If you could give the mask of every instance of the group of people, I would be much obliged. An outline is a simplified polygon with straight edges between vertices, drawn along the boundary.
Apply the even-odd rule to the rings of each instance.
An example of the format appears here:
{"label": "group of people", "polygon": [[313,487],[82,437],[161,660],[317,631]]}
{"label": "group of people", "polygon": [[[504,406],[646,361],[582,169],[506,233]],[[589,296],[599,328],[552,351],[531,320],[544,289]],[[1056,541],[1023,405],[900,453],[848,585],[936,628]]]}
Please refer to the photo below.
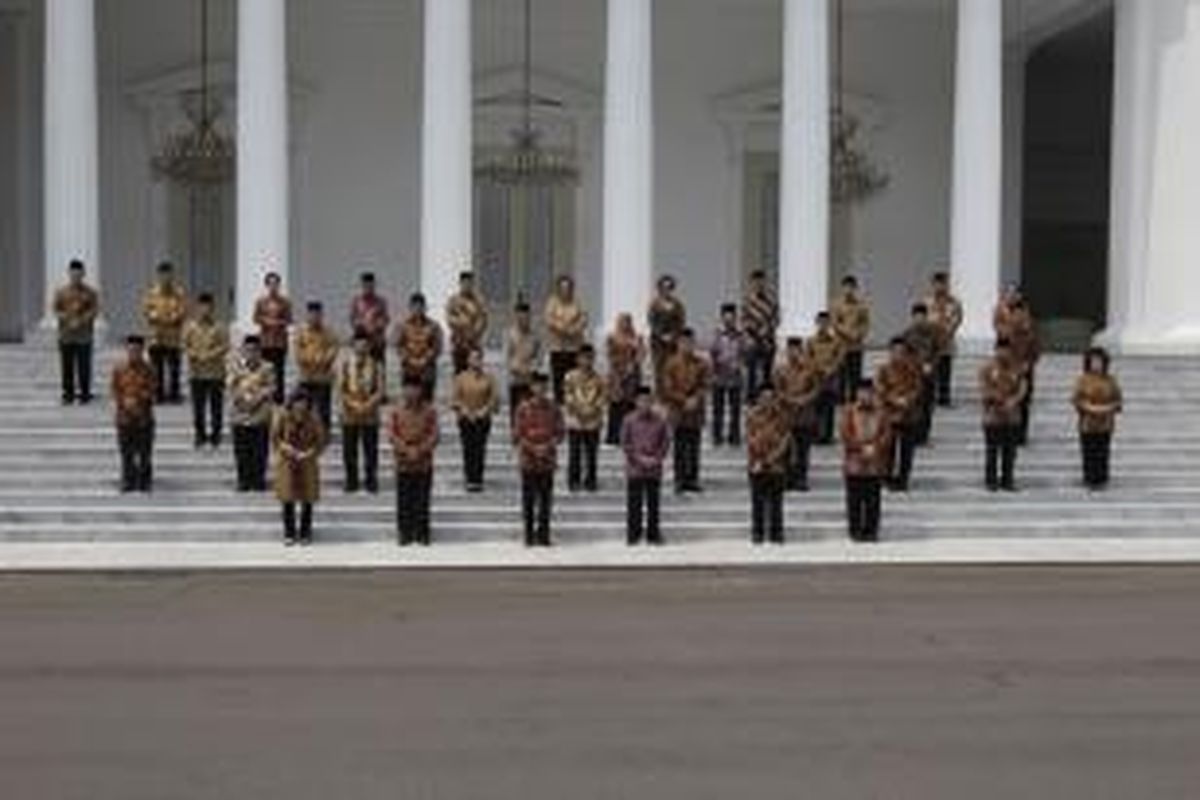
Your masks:
{"label": "group of people", "polygon": [[[878,538],[882,489],[908,491],[916,449],[928,442],[935,408],[950,405],[955,341],[964,313],[945,273],[934,274],[928,294],[911,308],[911,322],[891,343],[873,379],[864,377],[862,359],[871,328],[870,308],[853,276],[846,277],[829,309],[818,314],[810,338],[789,337],[778,355],[779,305],[764,271],[753,272],[741,303],[721,306],[718,328],[701,348],[672,276],[660,277],[640,334],[631,314],[620,314],[604,340],[605,372],[599,370],[588,317],[570,276],[559,276],[542,310],[542,331],[536,330],[529,302],[518,301],[503,343],[510,425],[520,473],[525,544],[550,546],[554,482],[561,442],[567,441],[567,485],[570,492],[595,492],[600,442],[621,449],[625,463],[628,544],[662,544],[660,513],[664,461],[672,455],[675,494],[701,493],[701,440],[709,424],[713,446],[745,447],[751,497],[751,539],[755,544],[784,542],[784,495],[807,490],[811,447],[841,441],[849,534],[857,542]],[[221,447],[228,401],[239,492],[266,491],[271,457],[287,543],[310,543],[320,487],[319,458],[329,441],[337,396],[346,492],[378,493],[381,427],[392,447],[396,480],[398,543],[429,545],[434,456],[441,440],[436,395],[439,362],[448,348],[454,376],[448,403],[459,427],[466,492],[483,492],[492,420],[501,407],[500,384],[483,363],[490,312],[471,272],[464,272],[444,311],[448,338],[419,293],[411,295],[405,317],[394,322],[373,274],[364,272],[348,313],[353,345],[346,355],[319,302],[309,302],[298,325],[278,275],[269,272],[253,312],[257,332],[244,336],[235,354],[209,293],[189,300],[170,263],[163,263],[142,301],[147,337],[132,334],[111,377],[123,490],[150,492],[156,403],[182,403],[181,362],[187,361],[196,448]],[[986,446],[985,483],[988,489],[1013,491],[1016,449],[1026,442],[1039,346],[1035,320],[1019,290],[1010,287],[995,308],[995,353],[979,372]],[[1104,350],[1089,349],[1075,392],[1086,485],[1098,489],[1107,483],[1112,431],[1122,398]],[[91,402],[92,329],[100,304],[80,262],[71,262],[68,281],[56,294],[64,403]],[[386,361],[389,348],[398,358],[402,396],[389,407]],[[299,381],[287,392],[288,359],[294,361]]]}

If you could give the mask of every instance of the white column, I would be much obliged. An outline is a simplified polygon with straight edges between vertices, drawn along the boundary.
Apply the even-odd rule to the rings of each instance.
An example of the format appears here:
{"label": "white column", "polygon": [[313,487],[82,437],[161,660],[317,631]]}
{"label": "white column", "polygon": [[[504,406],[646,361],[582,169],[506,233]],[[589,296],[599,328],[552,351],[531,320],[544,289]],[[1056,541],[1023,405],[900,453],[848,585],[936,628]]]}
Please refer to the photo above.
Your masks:
{"label": "white column", "polygon": [[815,313],[827,307],[830,246],[830,108],[829,19],[828,0],[784,0],[782,121],[780,199],[780,244],[779,289],[783,333],[807,333],[813,328]]}
{"label": "white column", "polygon": [[1118,0],[1115,6],[1114,59],[1114,79],[1108,304],[1108,328],[1101,338],[1109,346],[1146,323],[1143,275],[1147,253],[1149,200],[1151,177],[1152,134],[1156,124],[1152,109],[1145,106],[1152,96],[1155,84],[1153,31],[1155,12],[1153,5],[1135,0]]}
{"label": "white column", "polygon": [[53,325],[54,321],[48,312],[53,293],[64,280],[68,262],[78,258],[86,263],[91,284],[99,285],[100,278],[98,152],[98,127],[95,18],[94,0],[47,0],[45,7],[44,104],[44,202],[45,294],[46,324]]}
{"label": "white column", "polygon": [[1117,0],[1116,14],[1109,289],[1109,327],[1099,338],[1102,343],[1128,354],[1200,354],[1200,311],[1195,302],[1200,293],[1200,237],[1197,233],[1195,210],[1200,202],[1200,154],[1194,145],[1200,135],[1200,99],[1195,88],[1200,78],[1200,7],[1191,2],[1185,10],[1172,4]]}
{"label": "white column", "polygon": [[654,234],[653,11],[651,0],[608,0],[604,136],[603,258],[604,317],[596,327],[607,329],[621,311],[631,313],[641,326],[652,292]]}
{"label": "white column", "polygon": [[951,240],[951,264],[955,288],[966,309],[961,337],[966,348],[979,351],[989,346],[994,336],[990,319],[999,293],[1002,207],[1003,99],[1003,4],[994,0],[958,0]]}
{"label": "white column", "polygon": [[421,185],[420,281],[431,315],[439,319],[443,318],[445,302],[456,289],[458,272],[471,268],[473,262],[472,217],[473,175],[471,12],[470,0],[426,0],[424,11],[424,57]]}
{"label": "white column", "polygon": [[250,325],[255,300],[262,290],[263,275],[272,271],[279,273],[287,287],[289,267],[289,158],[286,0],[240,0],[238,15],[237,96],[237,322],[244,326]]}

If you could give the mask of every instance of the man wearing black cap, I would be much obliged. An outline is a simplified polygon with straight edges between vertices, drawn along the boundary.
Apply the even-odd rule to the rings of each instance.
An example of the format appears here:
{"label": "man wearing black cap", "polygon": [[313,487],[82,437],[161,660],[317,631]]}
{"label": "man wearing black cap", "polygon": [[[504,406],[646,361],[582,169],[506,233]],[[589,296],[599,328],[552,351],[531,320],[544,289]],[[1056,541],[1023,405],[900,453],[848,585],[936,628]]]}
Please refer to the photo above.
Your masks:
{"label": "man wearing black cap", "polygon": [[259,337],[252,335],[244,337],[240,357],[230,370],[229,387],[235,458],[237,469],[237,488],[239,492],[265,491],[270,428],[273,411],[274,373],[270,365],[262,358]]}
{"label": "man wearing black cap", "polygon": [[548,378],[544,373],[538,372],[532,376],[531,395],[523,401],[517,411],[513,435],[521,471],[523,520],[526,547],[551,546],[550,524],[552,509],[554,475],[557,467],[557,448],[563,437],[563,421],[558,406],[547,394]]}
{"label": "man wearing black cap", "polygon": [[1014,472],[1023,402],[1029,388],[1022,367],[1014,358],[1011,345],[1007,339],[999,339],[994,346],[994,357],[979,370],[980,393],[983,405],[983,420],[986,447],[985,464],[985,483],[989,491],[1015,491]]}
{"label": "man wearing black cap", "polygon": [[95,321],[99,313],[99,296],[95,289],[84,282],[85,267],[82,261],[72,260],[68,268],[68,283],[57,290],[54,296],[53,311],[57,320],[62,386],[62,400],[64,404],[74,403],[77,398],[82,405],[91,402],[92,352]]}
{"label": "man wearing black cap", "polygon": [[776,342],[779,319],[779,304],[774,292],[769,288],[767,273],[759,268],[750,274],[746,293],[742,305],[742,320],[744,329],[750,341],[747,356],[747,397],[750,402],[754,402],[759,386],[770,379],[775,366]]}
{"label": "man wearing black cap", "polygon": [[841,280],[842,293],[831,307],[832,326],[841,340],[844,354],[841,373],[841,402],[849,402],[853,397],[857,384],[862,379],[864,349],[866,340],[870,332],[870,307],[859,293],[859,285],[856,276],[848,275]]}
{"label": "man wearing black cap", "polygon": [[712,437],[715,446],[724,445],[727,440],[730,445],[741,446],[742,404],[744,381],[743,368],[747,350],[747,338],[738,325],[738,312],[736,304],[723,304],[720,310],[721,322],[710,345],[710,359],[713,377]]}
{"label": "man wearing black cap", "polygon": [[115,407],[115,421],[121,460],[121,492],[150,492],[152,484],[152,453],[155,427],[154,408],[156,388],[156,376],[144,357],[144,340],[142,336],[132,335],[126,338],[125,357],[112,371],[110,391]]}
{"label": "man wearing black cap", "polygon": [[686,327],[675,340],[674,351],[667,359],[662,371],[662,401],[668,410],[673,429],[675,485],[676,494],[703,492],[700,482],[700,462],[701,442],[706,410],[705,405],[710,382],[709,363],[695,352],[694,332]]}
{"label": "man wearing black cap", "polygon": [[917,425],[916,440],[917,445],[925,445],[929,442],[936,397],[935,372],[940,350],[940,344],[943,334],[941,328],[928,318],[928,308],[923,302],[912,305],[910,324],[902,335],[920,366],[922,378],[922,393],[920,403],[921,411]]}
{"label": "man wearing black cap", "polygon": [[253,310],[253,321],[258,327],[263,358],[272,365],[275,379],[274,399],[277,404],[284,402],[288,345],[288,331],[293,322],[293,311],[291,301],[282,293],[282,278],[277,272],[268,272],[264,278],[265,292],[257,300]]}
{"label": "man wearing black cap", "polygon": [[400,324],[396,339],[396,345],[400,362],[402,379],[418,379],[425,387],[426,399],[432,401],[435,395],[437,371],[437,361],[443,349],[443,337],[440,325],[426,314],[426,297],[420,293],[415,293],[410,297],[408,317]]}
{"label": "man wearing black cap", "polygon": [[345,472],[344,489],[345,493],[354,493],[360,488],[359,456],[361,451],[367,493],[375,494],[378,490],[378,449],[381,406],[385,398],[383,367],[371,357],[369,335],[364,330],[354,332],[353,355],[342,363],[339,370],[338,387],[341,403],[342,440],[343,462]]}
{"label": "man wearing black cap", "polygon": [[670,429],[665,417],[653,407],[651,389],[641,385],[636,391],[635,407],[623,420],[620,434],[621,446],[625,457],[627,486],[627,543],[631,546],[641,543],[643,536],[650,545],[663,544],[660,528],[660,504],[663,463],[670,445]]}
{"label": "man wearing black cap", "polygon": [[807,359],[820,376],[822,387],[816,402],[818,431],[816,443],[826,445],[832,443],[835,428],[836,410],[841,398],[842,367],[845,353],[844,345],[840,336],[835,332],[829,312],[821,311],[815,316],[816,330],[807,342]]}
{"label": "man wearing black cap", "polygon": [[471,352],[484,349],[488,323],[488,309],[486,300],[476,285],[474,272],[460,272],[459,279],[459,291],[449,298],[446,305],[446,322],[450,332],[453,369],[456,375],[467,370]]}
{"label": "man wearing black cap", "polygon": [[182,403],[180,379],[182,333],[187,313],[187,299],[184,289],[176,282],[173,265],[169,262],[162,262],[156,269],[156,281],[143,296],[142,309],[145,320],[152,333],[150,355],[157,381],[156,394],[157,402]]}
{"label": "man wearing black cap", "polygon": [[931,290],[924,302],[927,307],[930,320],[937,325],[941,334],[936,371],[937,404],[943,407],[950,407],[952,399],[951,394],[953,363],[956,347],[956,337],[964,319],[964,312],[962,304],[952,293],[949,273],[940,270],[934,274],[931,281]]}
{"label": "man wearing black cap", "polygon": [[785,403],[777,396],[771,383],[767,382],[759,386],[759,394],[747,417],[747,463],[752,498],[751,523],[752,543],[757,545],[767,541],[776,544],[784,544],[783,500],[792,444],[791,427],[791,415]]}
{"label": "man wearing black cap", "polygon": [[597,453],[607,398],[607,386],[603,378],[595,369],[595,352],[592,344],[584,344],[578,352],[576,368],[568,373],[564,381],[564,393],[563,404],[568,431],[568,490],[575,492],[582,488],[590,492],[597,491]]}
{"label": "man wearing black cap", "polygon": [[439,441],[439,430],[437,410],[426,398],[425,385],[419,378],[411,376],[403,381],[401,402],[394,407],[391,413],[388,432],[394,455],[397,485],[397,521],[398,543],[402,546],[417,544],[428,547],[431,543],[431,525],[430,502],[434,468],[434,452]]}
{"label": "man wearing black cap", "polygon": [[351,330],[364,330],[370,338],[372,355],[381,366],[386,362],[387,333],[390,325],[390,315],[386,299],[376,292],[376,275],[372,272],[365,272],[360,275],[360,291],[352,300],[349,318]]}
{"label": "man wearing black cap", "polygon": [[309,301],[306,306],[306,319],[295,335],[296,360],[300,375],[300,385],[307,393],[327,432],[331,430],[332,414],[332,387],[340,345],[337,336],[324,322],[323,305],[317,301]]}
{"label": "man wearing black cap", "polygon": [[226,373],[230,344],[226,326],[217,322],[214,315],[214,298],[209,292],[198,295],[195,313],[184,328],[183,345],[187,354],[194,427],[194,447],[199,448],[207,444],[215,448],[220,446],[222,432]]}
{"label": "man wearing black cap", "polygon": [[862,380],[859,385],[855,401],[846,407],[841,420],[841,437],[843,445],[848,526],[851,539],[856,542],[874,542],[878,540],[881,506],[881,484],[886,473],[890,454],[891,425],[887,414],[877,401],[872,380]]}

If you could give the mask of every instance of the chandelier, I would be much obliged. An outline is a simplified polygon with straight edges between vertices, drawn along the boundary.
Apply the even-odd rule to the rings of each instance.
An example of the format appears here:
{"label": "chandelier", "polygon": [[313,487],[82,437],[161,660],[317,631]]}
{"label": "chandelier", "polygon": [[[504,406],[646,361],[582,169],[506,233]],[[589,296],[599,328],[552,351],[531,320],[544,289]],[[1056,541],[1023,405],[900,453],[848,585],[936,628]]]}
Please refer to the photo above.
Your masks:
{"label": "chandelier", "polygon": [[863,202],[886,187],[891,178],[875,164],[865,146],[860,139],[861,123],[859,119],[844,108],[844,0],[838,0],[836,8],[836,89],[831,122],[830,189],[833,202],[841,204],[851,204]]}
{"label": "chandelier", "polygon": [[520,127],[511,131],[512,143],[508,149],[486,160],[475,169],[476,176],[492,183],[517,186],[557,186],[573,184],[579,180],[579,171],[570,159],[541,147],[541,133],[533,125],[533,109],[535,102],[553,106],[562,105],[556,100],[540,100],[534,94],[532,84],[532,0],[524,0],[522,87],[519,99],[522,117]]}
{"label": "chandelier", "polygon": [[209,78],[208,0],[200,0],[201,22],[201,84],[200,89],[184,92],[182,98],[183,109],[189,121],[189,127],[186,131],[169,136],[159,152],[151,161],[153,171],[157,176],[188,186],[218,185],[227,182],[233,177],[235,165],[235,146],[232,139],[218,130],[215,123],[222,113],[221,104],[212,99]]}

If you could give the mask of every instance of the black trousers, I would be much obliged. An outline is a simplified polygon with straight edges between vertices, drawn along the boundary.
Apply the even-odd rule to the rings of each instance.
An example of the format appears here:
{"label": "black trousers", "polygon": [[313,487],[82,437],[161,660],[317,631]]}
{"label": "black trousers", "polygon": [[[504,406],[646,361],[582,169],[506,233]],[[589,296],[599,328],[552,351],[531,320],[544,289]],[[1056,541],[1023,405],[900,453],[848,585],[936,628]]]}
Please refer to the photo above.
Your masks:
{"label": "black trousers", "polygon": [[344,487],[347,492],[357,491],[360,486],[359,456],[362,456],[363,473],[365,473],[365,486],[368,492],[374,493],[378,491],[378,457],[379,425],[342,425],[342,448],[345,477]]}
{"label": "black trousers", "polygon": [[77,399],[86,403],[92,399],[92,343],[67,343],[63,342],[59,344],[62,399],[66,402],[72,402]]}
{"label": "black trousers", "polygon": [[152,485],[152,454],[155,431],[154,421],[144,423],[118,426],[117,433],[121,464],[121,486],[123,491],[135,491],[150,492]]}
{"label": "black trousers", "polygon": [[866,542],[877,542],[881,511],[881,479],[876,476],[846,476],[845,481],[848,525],[850,537],[853,541]]}
{"label": "black trousers", "polygon": [[[300,503],[288,502],[282,504],[282,513],[285,541],[297,541],[310,542],[312,538],[313,505],[309,503]],[[299,524],[297,527],[297,505],[301,506]]]}
{"label": "black trousers", "polygon": [[[723,445],[726,441],[735,446],[741,444],[742,386],[714,386],[712,393],[713,402],[712,435],[714,444]],[[728,439],[726,439],[726,430],[728,430]]]}
{"label": "black trousers", "polygon": [[263,359],[272,366],[275,381],[274,396],[275,403],[282,403],[285,397],[286,365],[288,351],[286,347],[263,347],[261,351]]}
{"label": "black trousers", "polygon": [[617,446],[621,445],[621,431],[625,417],[634,409],[634,403],[627,400],[619,400],[609,404],[605,442],[610,445]]}
{"label": "black trousers", "polygon": [[197,446],[208,443],[218,447],[222,437],[224,402],[224,382],[218,379],[192,379],[190,382],[194,435]]}
{"label": "black trousers", "polygon": [[556,404],[562,405],[564,397],[564,386],[566,375],[577,366],[578,357],[576,351],[556,351],[550,353],[550,364],[553,394]]}
{"label": "black trousers", "polygon": [[1108,484],[1110,476],[1111,433],[1082,433],[1080,437],[1084,482],[1090,488],[1100,488]]}
{"label": "black trousers", "polygon": [[774,344],[755,343],[746,357],[747,373],[746,377],[747,399],[751,404],[755,401],[763,384],[769,381],[771,377],[776,352]]}
{"label": "black trousers", "polygon": [[181,352],[180,348],[160,345],[152,345],[149,349],[150,358],[156,378],[156,400],[160,403],[169,402],[176,403],[182,400],[180,380]]}
{"label": "black trousers", "polygon": [[751,539],[754,544],[762,544],[764,540],[776,543],[784,543],[783,504],[785,476],[776,474],[758,474],[750,476],[751,500]]}
{"label": "black trousers", "polygon": [[398,540],[401,545],[419,544],[428,546],[431,542],[430,500],[432,485],[432,472],[406,473],[397,473],[397,526]]}
{"label": "black trousers", "polygon": [[836,409],[838,401],[838,392],[836,388],[829,387],[821,390],[816,400],[817,422],[817,444],[826,445],[833,443],[836,418]]}
{"label": "black trousers", "polygon": [[509,405],[510,427],[515,423],[515,418],[516,410],[523,401],[530,396],[532,392],[531,388],[528,384],[520,383],[510,383],[508,391],[509,399]]}
{"label": "black trousers", "polygon": [[1031,414],[1031,408],[1034,395],[1035,381],[1035,376],[1034,371],[1032,368],[1027,375],[1027,381],[1028,389],[1025,396],[1020,405],[1020,421],[1017,434],[1017,445],[1022,446],[1027,445]]}
{"label": "black trousers", "polygon": [[632,546],[644,540],[652,544],[662,544],[660,524],[661,477],[644,477],[642,478],[628,478],[627,483],[627,543]]}
{"label": "black trousers", "polygon": [[1011,490],[1014,486],[1014,472],[1019,432],[1019,424],[985,426],[986,453],[985,458],[985,484],[990,489],[1004,488]]}
{"label": "black trousers", "polygon": [[234,450],[237,473],[237,486],[239,491],[266,491],[266,474],[269,457],[269,426],[265,425],[238,425],[233,427]]}
{"label": "black trousers", "polygon": [[863,350],[847,351],[841,364],[841,394],[843,402],[851,402],[855,397],[858,385],[862,378],[863,360]]}
{"label": "black trousers", "polygon": [[889,455],[888,466],[889,485],[894,489],[904,491],[908,488],[913,465],[917,437],[917,433],[913,424],[898,424],[893,426],[892,448]]}
{"label": "black trousers", "polygon": [[916,434],[916,445],[926,445],[930,440],[934,410],[936,388],[934,375],[923,375],[921,396],[918,401],[920,412],[915,434]]}
{"label": "black trousers", "polygon": [[937,405],[948,408],[952,403],[952,390],[953,356],[949,354],[941,354],[936,363],[936,377]]}
{"label": "black trousers", "polygon": [[462,418],[458,423],[463,453],[464,481],[468,487],[483,487],[486,462],[487,445],[491,428],[491,418],[473,420]]}
{"label": "black trousers", "polygon": [[317,381],[302,382],[302,387],[311,399],[312,407],[316,411],[324,426],[326,431],[332,431],[332,383]]}
{"label": "black trousers", "polygon": [[568,435],[568,489],[574,491],[583,488],[589,491],[595,491],[597,487],[597,453],[599,441],[599,430],[569,430]]}
{"label": "black trousers", "polygon": [[700,486],[699,482],[701,439],[701,428],[679,426],[675,428],[673,438],[674,482],[676,491],[697,491]]}
{"label": "black trousers", "polygon": [[522,506],[525,546],[547,546],[551,545],[550,530],[550,521],[552,510],[554,473],[549,471],[522,471]]}
{"label": "black trousers", "polygon": [[791,431],[792,443],[788,458],[786,474],[786,489],[794,491],[808,491],[809,485],[809,472],[811,449],[815,432],[810,426],[794,426]]}

